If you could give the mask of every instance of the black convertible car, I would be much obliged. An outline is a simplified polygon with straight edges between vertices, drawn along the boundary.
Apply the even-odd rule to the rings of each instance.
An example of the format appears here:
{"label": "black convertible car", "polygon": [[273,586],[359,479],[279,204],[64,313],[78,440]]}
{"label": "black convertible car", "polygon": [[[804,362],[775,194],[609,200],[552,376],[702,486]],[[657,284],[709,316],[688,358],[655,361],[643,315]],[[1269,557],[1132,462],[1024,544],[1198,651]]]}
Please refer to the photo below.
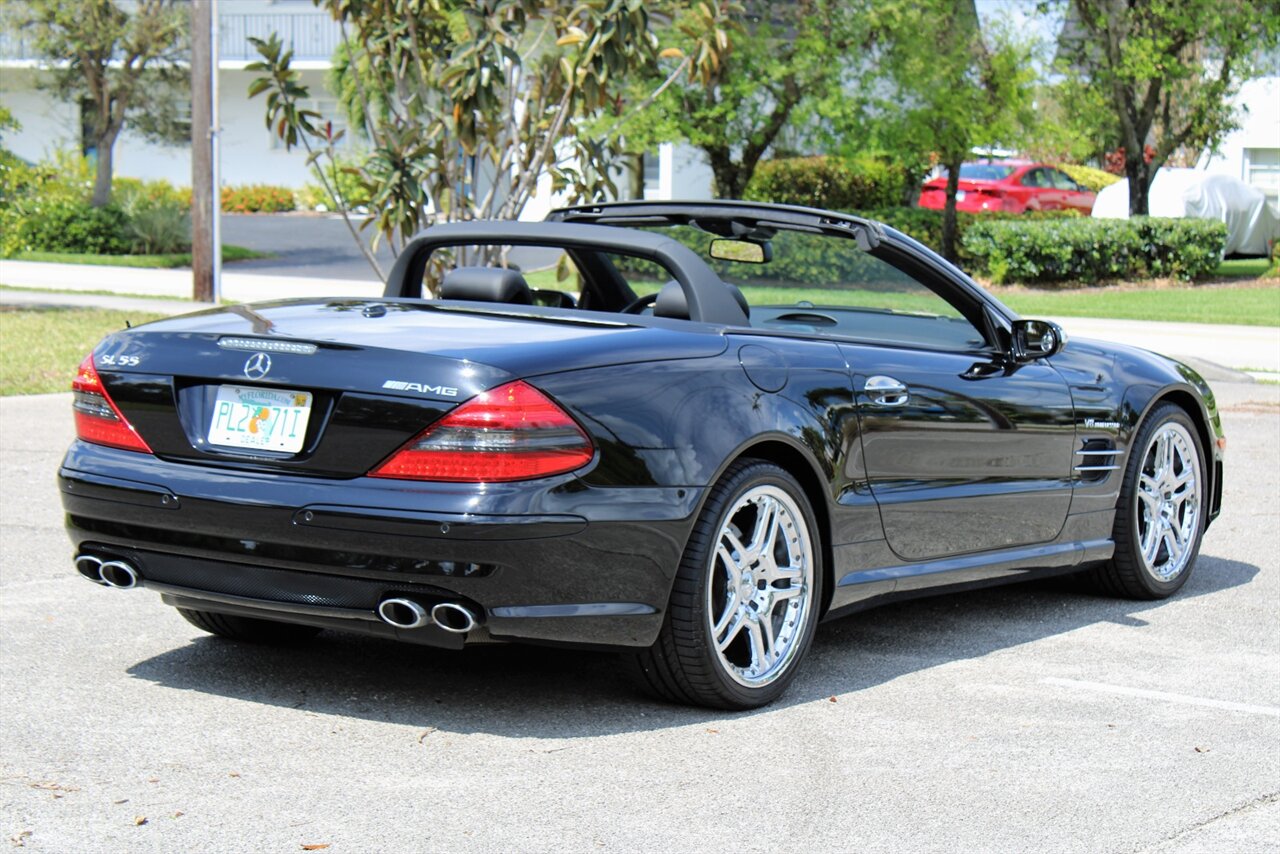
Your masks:
{"label": "black convertible car", "polygon": [[[735,710],[775,700],[797,672],[819,621],[891,599],[1076,571],[1114,595],[1153,599],[1172,595],[1192,573],[1203,531],[1220,510],[1223,436],[1211,391],[1192,369],[1159,355],[1118,345],[1068,340],[1054,323],[1021,319],[928,249],[877,222],[815,209],[738,202],[613,203],[556,210],[545,223],[469,222],[431,227],[401,253],[382,299],[302,299],[220,308],[124,330],[106,337],[82,364],[73,386],[77,434],[58,475],[78,572],[109,588],[149,587],[201,629],[238,640],[293,641],[331,627],[449,648],[504,640],[622,650],[644,685],[666,699]],[[799,285],[840,289],[842,305],[749,305],[738,286]]]}

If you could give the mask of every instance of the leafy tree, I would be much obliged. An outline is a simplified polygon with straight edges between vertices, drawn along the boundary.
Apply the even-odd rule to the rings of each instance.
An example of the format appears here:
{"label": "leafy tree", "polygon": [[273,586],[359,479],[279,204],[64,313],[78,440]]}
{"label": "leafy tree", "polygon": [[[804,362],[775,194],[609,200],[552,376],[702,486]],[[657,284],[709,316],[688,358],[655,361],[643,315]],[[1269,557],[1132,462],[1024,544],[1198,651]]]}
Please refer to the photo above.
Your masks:
{"label": "leafy tree", "polygon": [[[1119,126],[1132,215],[1147,215],[1149,190],[1157,170],[1181,149],[1197,150],[1213,145],[1238,124],[1232,99],[1242,81],[1252,76],[1263,53],[1275,47],[1280,36],[1280,3],[1275,0],[1071,0],[1063,40],[1063,58],[1069,62],[1068,73],[1106,94]],[[1155,152],[1146,157],[1148,143]]]}
{"label": "leafy tree", "polygon": [[[757,1],[726,8],[733,20],[720,54],[703,65],[704,73],[670,87],[660,99],[660,108],[629,119],[623,126],[628,147],[641,150],[662,142],[684,141],[701,150],[713,173],[715,195],[721,198],[741,198],[760,160],[785,138],[803,136],[802,125],[817,119],[818,105],[833,92],[840,92],[842,78],[850,68],[849,51],[865,34],[864,4],[833,0],[797,0],[785,4]],[[705,32],[703,4],[690,4],[675,14],[663,34],[687,54],[694,55]]]}
{"label": "leafy tree", "polygon": [[880,8],[881,48],[880,66],[888,81],[880,102],[872,106],[886,148],[932,152],[947,171],[946,200],[943,219],[942,250],[947,259],[956,260],[956,199],[960,167],[974,149],[1015,143],[1031,120],[1034,74],[1029,44],[1001,31],[982,32],[973,0],[888,0]]}
{"label": "leafy tree", "polygon": [[[548,175],[555,191],[567,190],[576,199],[593,199],[613,190],[608,167],[617,147],[595,121],[618,108],[619,84],[637,69],[665,63],[666,81],[713,67],[727,43],[723,8],[700,3],[703,36],[693,52],[661,51],[642,0],[493,0],[481,3],[454,0],[318,0],[342,27],[343,41],[337,57],[339,90],[357,132],[367,139],[371,151],[362,165],[351,167],[367,190],[369,213],[360,228],[375,227],[374,242],[383,237],[397,253],[403,241],[421,228],[438,221],[517,217]],[[249,67],[264,74],[250,85],[250,96],[266,93],[266,123],[288,146],[307,149],[311,164],[334,163],[339,133],[302,105],[310,93],[290,67],[291,55],[276,38],[254,41],[262,59]],[[627,104],[627,111],[643,110],[660,92]],[[315,176],[337,198],[322,167]],[[371,264],[382,275],[370,251],[362,245]]]}
{"label": "leafy tree", "polygon": [[3,0],[5,14],[32,35],[35,49],[49,62],[45,70],[50,87],[63,99],[92,107],[85,119],[96,150],[97,161],[92,205],[105,206],[111,199],[114,145],[126,124],[149,137],[165,141],[180,141],[187,131],[178,118],[177,108],[187,98],[188,73],[183,64],[187,57],[186,12],[175,0],[139,0],[126,6],[114,0]]}

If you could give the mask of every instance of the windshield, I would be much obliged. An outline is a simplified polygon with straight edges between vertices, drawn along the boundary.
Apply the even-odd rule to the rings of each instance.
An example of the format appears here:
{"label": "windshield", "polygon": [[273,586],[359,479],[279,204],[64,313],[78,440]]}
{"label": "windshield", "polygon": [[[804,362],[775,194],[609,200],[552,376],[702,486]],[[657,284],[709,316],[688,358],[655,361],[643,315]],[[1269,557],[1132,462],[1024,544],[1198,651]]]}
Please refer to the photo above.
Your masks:
{"label": "windshield", "polygon": [[[917,280],[881,258],[861,250],[853,240],[845,237],[795,231],[780,231],[768,241],[772,258],[764,263],[743,263],[712,258],[709,247],[716,236],[691,226],[671,225],[644,229],[668,235],[695,252],[725,282],[743,290],[752,306],[816,304],[947,317],[961,317],[960,312]],[[632,274],[629,281],[638,294],[657,290],[666,280],[660,267],[640,258],[620,259]]]}
{"label": "windshield", "polygon": [[[711,244],[716,236],[692,226],[672,225],[645,228],[668,235],[695,252],[722,281],[739,289],[749,305],[750,324],[754,327],[807,334],[834,335],[870,342],[969,352],[987,345],[984,336],[955,306],[917,278],[888,261],[889,254],[865,252],[850,237],[804,231],[780,230],[766,241],[758,234],[752,242],[768,242],[764,263],[735,262],[712,257]],[[630,283],[639,295],[656,292],[665,282],[659,269],[650,262],[635,258],[614,258],[628,269]]]}

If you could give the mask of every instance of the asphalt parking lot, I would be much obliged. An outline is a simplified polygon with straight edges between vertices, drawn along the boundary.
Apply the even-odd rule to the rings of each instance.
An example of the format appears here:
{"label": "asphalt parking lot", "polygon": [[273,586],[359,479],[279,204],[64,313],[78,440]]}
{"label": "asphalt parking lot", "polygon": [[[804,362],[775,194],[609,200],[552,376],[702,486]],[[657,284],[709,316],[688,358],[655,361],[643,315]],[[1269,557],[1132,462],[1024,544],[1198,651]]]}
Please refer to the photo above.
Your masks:
{"label": "asphalt parking lot", "polygon": [[0,831],[11,847],[37,851],[282,851],[524,850],[889,851],[1280,852],[1280,386],[1220,385],[1228,443],[1225,510],[1207,536],[1196,574],[1178,597],[1160,604],[1113,601],[1076,592],[1059,583],[1015,586],[886,607],[823,626],[807,666],[781,704],[755,713],[728,715],[662,705],[637,697],[606,655],[530,648],[481,648],[453,654],[326,632],[306,647],[250,648],[204,636],[148,592],[108,592],[76,576],[62,526],[53,473],[72,432],[68,395],[0,399]]}

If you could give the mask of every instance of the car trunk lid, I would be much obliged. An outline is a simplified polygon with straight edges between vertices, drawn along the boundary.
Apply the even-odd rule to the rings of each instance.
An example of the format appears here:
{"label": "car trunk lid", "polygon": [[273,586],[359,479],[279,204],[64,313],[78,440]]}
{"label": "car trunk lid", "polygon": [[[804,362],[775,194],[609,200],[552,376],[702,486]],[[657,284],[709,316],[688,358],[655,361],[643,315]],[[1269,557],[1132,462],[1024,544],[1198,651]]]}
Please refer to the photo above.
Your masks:
{"label": "car trunk lid", "polygon": [[363,476],[411,438],[459,404],[481,392],[517,378],[527,378],[582,367],[716,355],[725,348],[723,335],[633,325],[617,315],[535,316],[512,306],[476,307],[398,300],[302,300],[230,307],[155,322],[107,336],[94,351],[95,365],[111,398],[157,456],[175,461],[345,477]]}

